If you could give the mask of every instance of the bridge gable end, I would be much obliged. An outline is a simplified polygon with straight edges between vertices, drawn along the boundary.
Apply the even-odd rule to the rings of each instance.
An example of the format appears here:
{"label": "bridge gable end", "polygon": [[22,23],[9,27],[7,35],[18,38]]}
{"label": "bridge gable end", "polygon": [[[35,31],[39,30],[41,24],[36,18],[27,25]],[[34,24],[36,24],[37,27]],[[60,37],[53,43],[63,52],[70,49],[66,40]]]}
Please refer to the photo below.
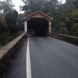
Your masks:
{"label": "bridge gable end", "polygon": [[44,18],[48,21],[50,21],[52,17],[51,17],[44,13],[40,11],[37,11],[25,17],[25,21],[28,21],[32,18]]}

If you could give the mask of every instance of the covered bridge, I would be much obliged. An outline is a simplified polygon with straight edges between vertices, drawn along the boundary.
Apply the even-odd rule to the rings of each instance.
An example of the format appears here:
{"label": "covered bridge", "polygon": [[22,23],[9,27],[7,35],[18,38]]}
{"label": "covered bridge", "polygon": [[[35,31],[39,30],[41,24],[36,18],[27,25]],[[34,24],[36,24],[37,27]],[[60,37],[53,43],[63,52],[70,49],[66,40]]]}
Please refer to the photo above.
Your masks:
{"label": "covered bridge", "polygon": [[37,11],[25,17],[24,18],[24,30],[25,32],[31,30],[33,30],[35,32],[35,36],[45,36],[50,33],[52,32],[52,17],[51,17],[40,11]]}

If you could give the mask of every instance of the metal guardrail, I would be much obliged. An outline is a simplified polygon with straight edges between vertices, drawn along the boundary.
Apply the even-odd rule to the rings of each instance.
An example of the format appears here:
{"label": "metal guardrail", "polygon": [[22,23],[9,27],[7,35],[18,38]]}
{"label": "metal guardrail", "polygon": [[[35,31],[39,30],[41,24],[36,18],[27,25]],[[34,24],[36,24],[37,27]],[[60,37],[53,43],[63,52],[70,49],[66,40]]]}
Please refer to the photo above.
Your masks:
{"label": "metal guardrail", "polygon": [[62,40],[67,42],[78,46],[78,37],[71,36],[62,34],[52,32],[52,33],[49,34],[50,36],[57,39]]}

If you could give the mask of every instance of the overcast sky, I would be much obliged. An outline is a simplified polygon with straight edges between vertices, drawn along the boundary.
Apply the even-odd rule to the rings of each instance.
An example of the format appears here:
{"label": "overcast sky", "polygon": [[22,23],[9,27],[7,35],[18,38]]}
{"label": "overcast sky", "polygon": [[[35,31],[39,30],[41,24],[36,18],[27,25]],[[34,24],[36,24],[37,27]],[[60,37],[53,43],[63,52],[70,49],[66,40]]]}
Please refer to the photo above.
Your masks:
{"label": "overcast sky", "polygon": [[[15,8],[20,14],[20,8],[19,7],[20,5],[24,5],[22,1],[20,0],[12,0],[13,4],[14,2]],[[62,3],[66,2],[64,1],[66,0],[59,0],[57,1],[62,1]]]}

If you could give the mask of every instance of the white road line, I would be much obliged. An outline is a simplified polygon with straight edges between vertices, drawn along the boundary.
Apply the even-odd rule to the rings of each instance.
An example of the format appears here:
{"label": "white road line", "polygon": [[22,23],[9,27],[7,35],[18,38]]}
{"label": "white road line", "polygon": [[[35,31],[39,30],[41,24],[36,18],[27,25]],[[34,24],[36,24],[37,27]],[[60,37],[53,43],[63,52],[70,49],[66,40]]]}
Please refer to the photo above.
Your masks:
{"label": "white road line", "polygon": [[32,78],[31,71],[31,63],[30,58],[29,45],[29,38],[28,36],[27,48],[26,61],[26,75],[27,77],[25,78]]}

